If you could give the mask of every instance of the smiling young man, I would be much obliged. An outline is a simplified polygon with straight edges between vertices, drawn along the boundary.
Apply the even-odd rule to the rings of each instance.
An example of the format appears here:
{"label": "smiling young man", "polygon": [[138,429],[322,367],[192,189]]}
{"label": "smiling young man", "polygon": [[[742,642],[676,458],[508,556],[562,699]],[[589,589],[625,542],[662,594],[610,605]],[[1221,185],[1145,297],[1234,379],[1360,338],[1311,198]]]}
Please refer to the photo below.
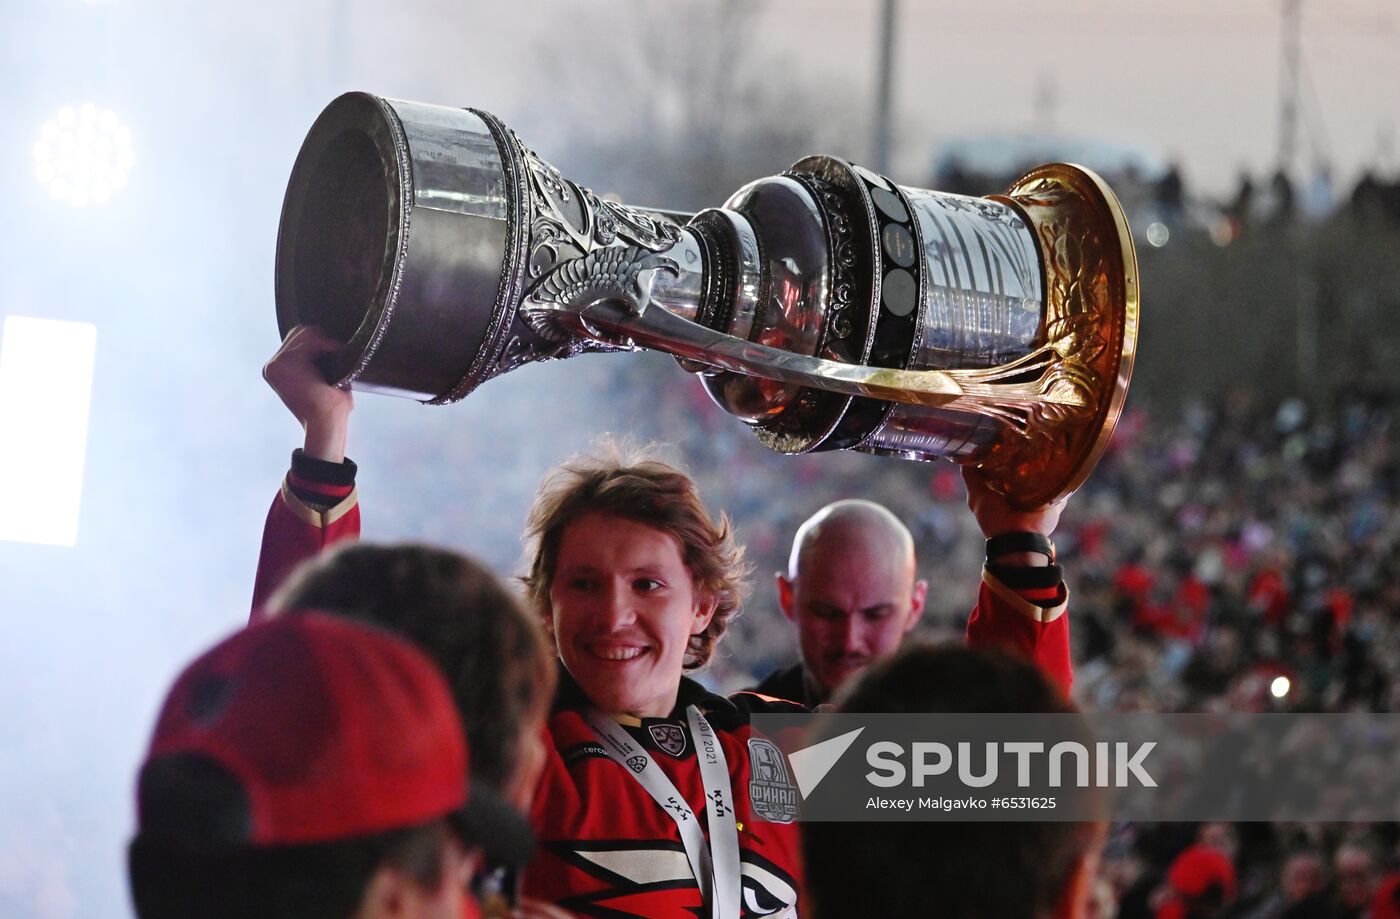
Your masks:
{"label": "smiling young man", "polygon": [[[682,674],[705,664],[744,597],[747,572],[726,521],[709,516],[689,477],[661,461],[614,458],[585,459],[558,467],[544,480],[530,515],[531,564],[525,580],[530,601],[553,635],[561,663],[559,688],[547,728],[551,747],[531,810],[540,850],[525,876],[525,893],[585,916],[710,914],[719,917],[795,915],[799,886],[796,826],[756,819],[749,802],[748,714],[752,709],[801,711],[796,705],[743,695],[738,703],[710,693]],[[325,383],[315,365],[317,356],[337,346],[314,328],[293,329],[263,374],[303,427],[306,436],[266,520],[254,604],[266,602],[300,562],[359,534],[354,465],[344,458],[352,396]]]}
{"label": "smiling young man", "polygon": [[[742,602],[747,574],[725,518],[713,519],[697,496],[693,479],[673,467],[647,458],[594,457],[557,466],[540,487],[526,527],[530,561],[525,582],[530,601],[551,632],[563,667],[548,729],[551,748],[531,812],[541,850],[525,875],[526,893],[586,916],[708,915],[713,917],[796,916],[801,883],[795,817],[754,792],[750,761],[769,762],[765,739],[751,735],[748,716],[757,711],[802,712],[802,706],[749,692],[719,697],[684,675],[704,666]],[[335,542],[357,537],[359,520],[353,465],[345,457],[351,396],[324,383],[314,360],[339,345],[314,329],[299,326],[264,369],[264,376],[304,428],[305,441],[267,517],[255,597],[268,597],[296,564]],[[970,643],[1011,648],[1068,684],[1069,663],[1063,587],[1047,540],[989,545],[1006,568],[1040,567],[1015,586],[987,580],[967,630]],[[1059,505],[1021,514],[969,480],[969,502],[984,531],[999,534],[1025,530],[1048,533],[1059,515]]]}
{"label": "smiling young man", "polygon": [[633,520],[591,512],[583,515],[563,529],[545,613],[565,666],[592,701],[609,711],[639,717],[665,717],[674,707],[678,689],[677,676],[684,667],[691,640],[705,631],[715,615],[717,603],[714,596],[701,595],[684,563],[678,541],[656,538],[656,530]]}
{"label": "smiling young man", "polygon": [[683,674],[704,666],[743,600],[747,570],[724,517],[714,520],[702,505],[689,476],[662,462],[642,456],[579,457],[552,470],[539,489],[527,523],[527,595],[553,635],[562,661],[561,688],[549,724],[553,748],[532,814],[542,850],[526,875],[526,892],[586,915],[794,916],[800,882],[795,825],[761,820],[750,800],[749,716],[754,710],[799,712],[800,707],[743,693],[731,699],[709,692]]}

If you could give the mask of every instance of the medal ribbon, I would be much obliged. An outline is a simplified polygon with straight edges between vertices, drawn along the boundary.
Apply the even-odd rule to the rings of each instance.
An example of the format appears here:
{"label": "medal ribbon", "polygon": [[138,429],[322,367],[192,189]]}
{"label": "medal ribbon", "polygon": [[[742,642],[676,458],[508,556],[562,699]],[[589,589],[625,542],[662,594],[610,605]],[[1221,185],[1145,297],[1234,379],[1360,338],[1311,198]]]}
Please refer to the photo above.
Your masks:
{"label": "medal ribbon", "polygon": [[718,737],[696,705],[687,707],[687,720],[694,745],[706,798],[706,808],[710,837],[708,844],[693,809],[671,780],[638,742],[610,717],[596,710],[585,711],[584,716],[601,739],[607,756],[626,769],[677,825],[690,866],[713,919],[740,919],[741,878],[738,834],[731,783],[726,759]]}

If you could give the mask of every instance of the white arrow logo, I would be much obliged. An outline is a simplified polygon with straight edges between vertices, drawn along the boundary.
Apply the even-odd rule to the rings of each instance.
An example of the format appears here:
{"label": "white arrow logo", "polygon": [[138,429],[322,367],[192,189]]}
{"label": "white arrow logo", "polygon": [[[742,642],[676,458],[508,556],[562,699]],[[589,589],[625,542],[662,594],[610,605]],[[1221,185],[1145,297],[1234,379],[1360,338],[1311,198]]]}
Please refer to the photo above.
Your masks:
{"label": "white arrow logo", "polygon": [[841,757],[863,731],[863,727],[791,753],[788,757],[800,792],[805,800],[825,777]]}

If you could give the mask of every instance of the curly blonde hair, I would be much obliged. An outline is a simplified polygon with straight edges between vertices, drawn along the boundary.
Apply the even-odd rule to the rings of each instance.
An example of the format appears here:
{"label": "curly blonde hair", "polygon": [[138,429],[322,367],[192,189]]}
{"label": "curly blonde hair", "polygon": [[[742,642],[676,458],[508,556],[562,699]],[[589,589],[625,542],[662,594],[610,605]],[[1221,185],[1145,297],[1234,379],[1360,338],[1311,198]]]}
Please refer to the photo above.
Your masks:
{"label": "curly blonde hair", "polygon": [[748,595],[751,567],[744,561],[744,548],[735,542],[728,515],[721,513],[717,520],[710,515],[699,498],[694,481],[687,474],[656,457],[653,448],[624,447],[607,442],[593,451],[572,458],[550,470],[539,487],[525,527],[527,573],[521,577],[529,601],[543,618],[550,612],[549,594],[555,573],[562,533],[572,523],[589,512],[611,515],[657,529],[676,538],[682,548],[682,559],[700,593],[716,602],[716,611],[705,631],[690,638],[684,665],[685,670],[702,669],[711,659],[715,647]]}

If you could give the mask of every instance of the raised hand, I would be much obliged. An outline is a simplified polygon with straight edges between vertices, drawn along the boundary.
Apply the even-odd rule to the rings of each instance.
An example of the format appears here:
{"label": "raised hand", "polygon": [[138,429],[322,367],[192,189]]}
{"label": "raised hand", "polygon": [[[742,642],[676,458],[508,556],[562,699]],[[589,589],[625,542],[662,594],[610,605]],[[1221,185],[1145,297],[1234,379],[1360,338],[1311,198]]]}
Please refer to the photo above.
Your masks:
{"label": "raised hand", "polygon": [[[1048,537],[1055,530],[1066,503],[1066,499],[1028,511],[1017,510],[1001,495],[991,490],[978,470],[970,466],[963,466],[962,473],[968,496],[968,505],[985,537],[989,538],[1007,533],[1022,532],[1040,533]],[[1049,558],[1037,552],[1028,552],[1003,556],[998,559],[998,563],[1016,565],[1044,565],[1049,563]]]}
{"label": "raised hand", "polygon": [[304,453],[310,457],[335,462],[343,462],[348,435],[348,418],[353,406],[353,396],[349,389],[341,389],[327,382],[317,363],[317,359],[342,347],[342,343],[330,338],[315,326],[297,326],[289,332],[279,349],[263,367],[262,375],[303,428],[305,434]]}

